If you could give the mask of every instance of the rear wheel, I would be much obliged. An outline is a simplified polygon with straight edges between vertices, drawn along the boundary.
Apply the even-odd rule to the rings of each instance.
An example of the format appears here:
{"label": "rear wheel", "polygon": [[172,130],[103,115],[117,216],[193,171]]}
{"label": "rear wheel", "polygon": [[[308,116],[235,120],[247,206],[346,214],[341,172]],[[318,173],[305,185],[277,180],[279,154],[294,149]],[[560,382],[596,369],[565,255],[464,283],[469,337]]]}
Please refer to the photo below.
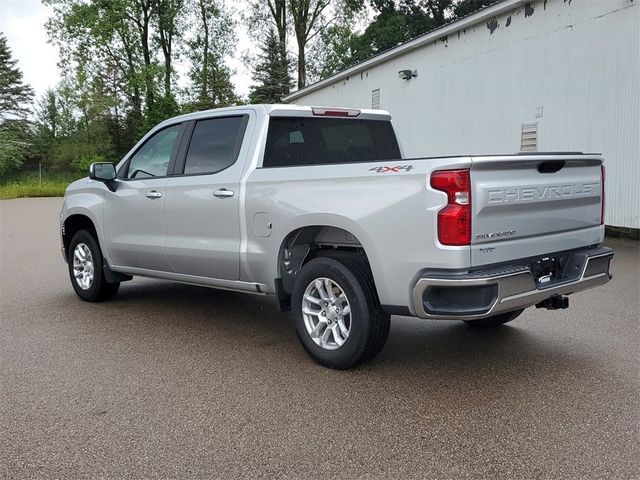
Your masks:
{"label": "rear wheel", "polygon": [[473,327],[488,328],[497,327],[513,320],[522,314],[524,310],[521,309],[510,312],[508,312],[490,317],[484,319],[474,320],[465,320],[465,323]]}
{"label": "rear wheel", "polygon": [[68,251],[68,266],[71,283],[77,295],[85,301],[96,302],[107,300],[113,298],[119,289],[119,283],[108,283],[105,278],[103,268],[103,257],[96,239],[90,231],[80,229],[73,237],[70,243]]}
{"label": "rear wheel", "polygon": [[301,270],[292,297],[292,305],[296,311],[296,331],[303,346],[309,355],[318,363],[327,367],[339,369],[351,368],[370,360],[378,354],[385,344],[389,331],[390,316],[381,309],[373,284],[373,280],[357,262],[345,257],[338,258],[320,257],[308,262]]}

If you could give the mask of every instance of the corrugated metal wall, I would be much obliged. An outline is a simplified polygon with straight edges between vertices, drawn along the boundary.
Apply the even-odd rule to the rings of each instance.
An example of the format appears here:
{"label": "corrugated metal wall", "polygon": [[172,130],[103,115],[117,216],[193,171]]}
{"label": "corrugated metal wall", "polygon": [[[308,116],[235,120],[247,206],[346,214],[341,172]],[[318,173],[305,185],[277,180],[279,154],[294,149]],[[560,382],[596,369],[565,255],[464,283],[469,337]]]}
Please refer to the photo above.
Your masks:
{"label": "corrugated metal wall", "polygon": [[[537,150],[542,151],[570,151],[603,152],[607,163],[607,201],[606,224],[640,228],[640,56],[640,0],[539,0],[470,27],[327,86],[297,99],[293,103],[371,108],[372,92],[378,88],[380,108],[390,110],[406,156],[497,153],[513,153],[521,149],[522,124],[537,124]],[[417,70],[419,76],[408,81],[398,78],[398,70]]]}

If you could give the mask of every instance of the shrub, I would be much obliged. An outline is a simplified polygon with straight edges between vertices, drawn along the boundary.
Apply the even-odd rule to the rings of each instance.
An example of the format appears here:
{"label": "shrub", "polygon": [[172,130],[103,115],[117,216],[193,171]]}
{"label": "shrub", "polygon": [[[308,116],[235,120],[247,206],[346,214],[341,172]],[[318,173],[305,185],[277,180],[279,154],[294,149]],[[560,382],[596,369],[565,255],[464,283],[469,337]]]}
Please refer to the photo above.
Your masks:
{"label": "shrub", "polygon": [[104,157],[96,155],[97,156],[93,156],[84,158],[78,158],[71,161],[70,165],[73,170],[79,174],[84,175],[88,175],[89,166],[95,162],[103,162],[105,161]]}

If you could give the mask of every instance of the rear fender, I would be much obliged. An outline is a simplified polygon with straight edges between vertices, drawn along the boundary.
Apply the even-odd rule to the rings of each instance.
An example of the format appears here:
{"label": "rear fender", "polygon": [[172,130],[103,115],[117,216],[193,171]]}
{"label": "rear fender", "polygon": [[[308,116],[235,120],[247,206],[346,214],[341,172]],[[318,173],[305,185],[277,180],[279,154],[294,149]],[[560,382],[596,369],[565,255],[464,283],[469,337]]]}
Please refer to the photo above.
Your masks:
{"label": "rear fender", "polygon": [[[388,290],[383,273],[382,263],[375,244],[367,233],[358,223],[344,216],[333,214],[309,214],[296,217],[290,221],[282,231],[287,233],[278,239],[281,246],[290,233],[301,228],[317,226],[330,227],[338,228],[344,230],[354,236],[363,248],[368,260],[373,274],[376,291],[382,303],[384,303],[384,299],[388,298]],[[277,255],[275,260],[274,271],[279,271],[279,267],[278,263],[279,255]]]}

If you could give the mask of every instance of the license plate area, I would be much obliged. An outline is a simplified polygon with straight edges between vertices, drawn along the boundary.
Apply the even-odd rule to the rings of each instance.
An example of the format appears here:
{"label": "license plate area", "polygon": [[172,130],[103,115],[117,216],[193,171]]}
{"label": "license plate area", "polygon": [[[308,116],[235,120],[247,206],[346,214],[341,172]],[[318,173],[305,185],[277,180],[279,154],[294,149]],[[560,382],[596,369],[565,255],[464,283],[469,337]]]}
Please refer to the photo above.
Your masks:
{"label": "license plate area", "polygon": [[566,259],[554,256],[547,256],[535,259],[531,263],[530,268],[538,288],[543,288],[550,285],[555,282],[563,280],[563,276],[566,264]]}
{"label": "license plate area", "polygon": [[574,280],[579,277],[586,258],[584,255],[569,253],[564,254],[550,255],[536,258],[531,261],[530,268],[538,289],[543,289],[561,283]]}

